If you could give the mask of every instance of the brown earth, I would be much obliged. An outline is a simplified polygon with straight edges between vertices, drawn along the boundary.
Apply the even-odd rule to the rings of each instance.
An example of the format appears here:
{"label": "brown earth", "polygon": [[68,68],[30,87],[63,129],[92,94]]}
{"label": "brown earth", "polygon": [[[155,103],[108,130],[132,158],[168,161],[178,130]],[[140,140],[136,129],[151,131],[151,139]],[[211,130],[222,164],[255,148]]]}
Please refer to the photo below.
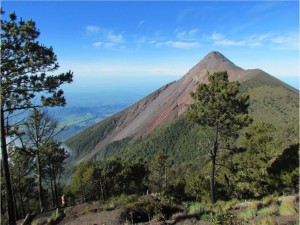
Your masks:
{"label": "brown earth", "polygon": [[[84,203],[79,205],[65,208],[61,208],[60,210],[65,212],[65,215],[58,225],[108,225],[129,224],[133,224],[132,222],[123,222],[123,220],[120,220],[122,213],[124,216],[124,212],[128,212],[128,208],[122,208],[111,210],[105,210],[97,203]],[[173,214],[170,219],[166,220],[166,221],[154,219],[149,222],[135,223],[134,224],[146,225],[205,225],[214,224],[206,221],[201,221],[197,220],[197,216],[188,214],[184,211]],[[283,225],[296,224],[299,215],[288,215],[284,216],[272,215],[272,219],[279,225]],[[47,219],[57,210],[51,210],[38,215],[34,218],[35,224],[40,225],[48,225]],[[244,202],[236,205],[229,212],[236,215],[240,212],[250,207],[251,208],[254,202]],[[278,199],[278,203],[287,202],[293,202],[297,205],[297,209],[299,212],[299,198],[298,194],[293,196],[285,196]],[[259,224],[260,220],[264,218],[264,216],[255,216],[247,221],[242,224]],[[22,223],[22,219],[16,224],[21,225]],[[141,213],[144,210],[140,210]]]}
{"label": "brown earth", "polygon": [[[108,211],[104,211],[98,212],[97,209],[93,210],[93,205],[87,205],[83,206],[82,205],[72,208],[71,216],[66,216],[62,221],[57,224],[60,225],[115,225],[119,224],[118,221],[118,216],[120,215],[121,209],[119,209]],[[80,215],[80,212],[84,212],[87,211],[87,213],[83,214]]]}

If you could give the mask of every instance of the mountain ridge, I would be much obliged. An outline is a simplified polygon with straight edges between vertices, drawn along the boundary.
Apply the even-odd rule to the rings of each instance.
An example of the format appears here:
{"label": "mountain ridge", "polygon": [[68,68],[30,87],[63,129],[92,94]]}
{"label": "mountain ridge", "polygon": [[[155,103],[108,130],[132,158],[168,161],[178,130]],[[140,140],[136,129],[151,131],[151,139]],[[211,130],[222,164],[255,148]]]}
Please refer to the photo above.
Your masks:
{"label": "mountain ridge", "polygon": [[[66,143],[72,146],[72,142],[80,140],[81,145],[76,147],[79,152],[79,161],[91,159],[99,151],[109,144],[115,142],[120,141],[126,138],[135,138],[142,137],[152,132],[156,129],[170,122],[184,113],[187,109],[192,100],[190,94],[196,87],[199,82],[208,83],[208,74],[220,71],[227,71],[230,81],[238,81],[246,83],[255,87],[255,83],[263,83],[277,85],[284,88],[293,93],[297,93],[297,91],[291,87],[280,82],[275,78],[263,71],[258,69],[250,70],[245,70],[237,66],[219,52],[213,51],[207,55],[198,63],[192,68],[180,79],[165,85],[126,109],[89,128],[81,133],[69,139]],[[99,134],[85,135],[94,131],[97,127],[101,127]],[[88,140],[81,140],[80,137],[82,133]],[[87,136],[98,136],[93,140]],[[89,145],[88,149],[85,145]],[[107,124],[105,127],[103,124]],[[102,128],[104,129],[102,133]]]}

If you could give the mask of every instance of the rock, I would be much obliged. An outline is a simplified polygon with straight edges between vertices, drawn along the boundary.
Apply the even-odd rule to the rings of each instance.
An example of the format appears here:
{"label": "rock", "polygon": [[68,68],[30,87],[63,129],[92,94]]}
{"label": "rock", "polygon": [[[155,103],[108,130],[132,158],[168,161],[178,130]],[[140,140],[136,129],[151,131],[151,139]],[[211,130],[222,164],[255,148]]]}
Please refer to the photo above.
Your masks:
{"label": "rock", "polygon": [[129,222],[134,224],[137,223],[142,222],[146,222],[150,220],[150,216],[146,209],[142,207],[127,207],[121,212],[118,219],[119,223],[124,224],[122,223]]}

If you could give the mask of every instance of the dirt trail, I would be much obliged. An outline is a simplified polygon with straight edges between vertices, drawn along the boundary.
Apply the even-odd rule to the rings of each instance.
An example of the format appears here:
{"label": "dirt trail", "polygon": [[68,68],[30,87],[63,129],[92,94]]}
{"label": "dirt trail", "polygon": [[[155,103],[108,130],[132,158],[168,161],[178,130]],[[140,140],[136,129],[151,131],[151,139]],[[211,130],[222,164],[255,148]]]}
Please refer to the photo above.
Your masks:
{"label": "dirt trail", "polygon": [[82,215],[76,218],[65,218],[57,225],[115,225],[119,224],[117,220],[120,210],[113,210],[111,211],[104,211],[92,213],[88,213],[84,215]]}

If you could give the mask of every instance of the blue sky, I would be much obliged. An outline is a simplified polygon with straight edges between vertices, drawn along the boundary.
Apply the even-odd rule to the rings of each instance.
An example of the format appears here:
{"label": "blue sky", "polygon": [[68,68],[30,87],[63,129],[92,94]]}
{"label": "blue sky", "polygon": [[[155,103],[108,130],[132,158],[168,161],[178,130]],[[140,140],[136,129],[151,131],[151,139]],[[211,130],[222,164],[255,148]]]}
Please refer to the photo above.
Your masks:
{"label": "blue sky", "polygon": [[53,46],[62,71],[72,70],[75,74],[73,88],[83,88],[95,89],[99,87],[108,89],[114,86],[117,89],[125,86],[130,89],[149,87],[149,92],[167,82],[177,80],[211,51],[219,51],[237,65],[245,69],[259,68],[299,89],[299,1],[269,1],[265,2],[257,1],[193,1],[189,2],[153,1],[148,2],[136,1],[127,2],[101,1],[31,1],[2,1],[2,6],[6,13],[4,20],[11,11],[15,11],[17,15],[25,20],[32,18],[41,33],[39,41],[47,46]]}

